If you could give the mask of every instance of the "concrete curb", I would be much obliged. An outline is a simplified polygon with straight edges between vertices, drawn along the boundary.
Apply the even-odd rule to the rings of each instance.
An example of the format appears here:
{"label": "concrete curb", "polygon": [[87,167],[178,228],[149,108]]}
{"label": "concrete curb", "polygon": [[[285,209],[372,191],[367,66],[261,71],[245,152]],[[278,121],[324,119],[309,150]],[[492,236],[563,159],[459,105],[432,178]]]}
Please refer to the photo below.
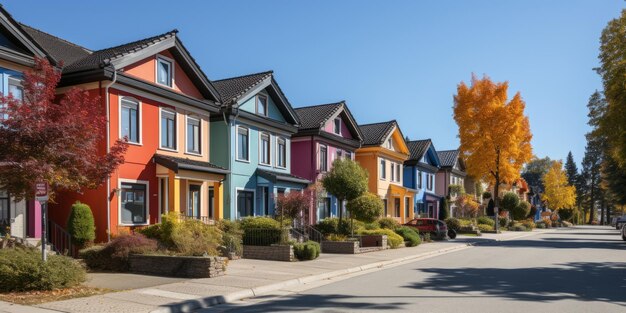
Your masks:
{"label": "concrete curb", "polygon": [[175,306],[162,306],[150,312],[157,313],[171,313],[188,312],[194,310],[200,309],[254,297],[280,290],[285,288],[324,280],[373,269],[378,268],[383,268],[413,260],[431,257],[436,255],[448,253],[468,248],[472,245],[465,243],[429,252],[417,254],[410,256],[353,267],[314,275],[306,276],[277,283],[243,290],[231,293],[225,295],[215,296],[186,301]]}

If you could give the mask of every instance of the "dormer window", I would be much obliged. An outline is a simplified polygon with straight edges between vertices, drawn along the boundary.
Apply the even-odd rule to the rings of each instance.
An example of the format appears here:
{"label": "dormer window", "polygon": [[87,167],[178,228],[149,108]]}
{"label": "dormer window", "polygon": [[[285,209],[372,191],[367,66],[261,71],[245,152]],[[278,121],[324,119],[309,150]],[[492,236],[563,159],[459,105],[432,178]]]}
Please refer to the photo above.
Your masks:
{"label": "dormer window", "polygon": [[157,83],[165,86],[172,87],[172,65],[173,65],[172,61],[161,56],[157,57]]}
{"label": "dormer window", "polygon": [[267,97],[263,95],[257,95],[256,98],[256,113],[260,115],[267,116],[268,116],[268,110]]}
{"label": "dormer window", "polygon": [[340,135],[341,135],[341,119],[339,118],[335,118],[334,121],[334,125],[333,130],[335,134]]}

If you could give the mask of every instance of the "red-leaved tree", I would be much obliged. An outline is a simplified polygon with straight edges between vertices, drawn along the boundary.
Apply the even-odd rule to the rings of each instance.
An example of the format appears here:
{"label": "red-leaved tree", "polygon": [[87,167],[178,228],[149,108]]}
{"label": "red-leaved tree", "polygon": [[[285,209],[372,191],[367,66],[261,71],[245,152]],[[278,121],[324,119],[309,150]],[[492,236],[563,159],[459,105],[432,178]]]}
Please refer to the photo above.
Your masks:
{"label": "red-leaved tree", "polygon": [[54,191],[64,190],[79,191],[84,188],[97,188],[123,161],[128,143],[119,139],[111,148],[109,153],[106,152],[106,120],[105,109],[99,98],[77,88],[71,88],[60,97],[55,94],[56,87],[61,77],[60,71],[52,66],[44,59],[37,59],[35,68],[24,73],[23,86],[23,100],[17,99],[11,94],[0,95],[0,117],[6,117],[0,121],[0,186],[18,199],[32,199],[34,195],[33,187],[36,182],[41,181],[47,182]]}

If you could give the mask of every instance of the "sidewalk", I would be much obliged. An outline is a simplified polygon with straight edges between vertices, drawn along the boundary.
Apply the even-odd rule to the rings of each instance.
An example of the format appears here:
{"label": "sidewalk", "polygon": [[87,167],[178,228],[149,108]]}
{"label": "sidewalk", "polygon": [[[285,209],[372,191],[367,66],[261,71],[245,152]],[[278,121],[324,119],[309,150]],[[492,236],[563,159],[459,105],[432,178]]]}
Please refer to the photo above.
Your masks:
{"label": "sidewalk", "polygon": [[[377,268],[382,268],[468,248],[473,244],[498,240],[510,240],[542,233],[542,230],[530,232],[505,232],[501,234],[485,234],[481,237],[459,236],[456,240],[423,244],[417,247],[386,250],[355,255],[323,254],[316,260],[303,262],[281,262],[245,259],[230,262],[225,276],[215,278],[195,279],[182,279],[176,282],[95,296],[47,303],[38,306],[38,308],[64,312],[186,312],[196,309],[266,294],[283,289]],[[132,281],[120,279],[120,276],[113,276],[115,281],[108,288],[121,289],[126,285],[131,286],[143,285],[138,274]],[[0,302],[0,312],[27,312],[18,310],[29,307],[8,306]]]}

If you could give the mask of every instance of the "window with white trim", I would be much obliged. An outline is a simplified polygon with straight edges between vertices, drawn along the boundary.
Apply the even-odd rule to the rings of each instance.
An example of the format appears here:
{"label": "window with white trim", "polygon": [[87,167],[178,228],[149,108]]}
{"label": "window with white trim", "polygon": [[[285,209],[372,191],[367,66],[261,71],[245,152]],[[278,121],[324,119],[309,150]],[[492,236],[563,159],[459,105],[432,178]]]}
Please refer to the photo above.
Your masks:
{"label": "window with white trim", "polygon": [[163,85],[170,87],[172,87],[172,66],[173,66],[172,62],[162,57],[157,57],[157,83]]}
{"label": "window with white trim", "polygon": [[262,95],[257,95],[256,98],[256,113],[260,115],[267,116],[268,116],[268,100],[266,96]]}
{"label": "window with white trim", "polygon": [[267,133],[261,133],[260,138],[260,143],[259,147],[260,151],[260,159],[259,161],[261,164],[270,165],[271,160],[270,147],[270,135]]}
{"label": "window with white trim", "polygon": [[278,167],[286,168],[286,139],[278,137],[277,140],[277,158],[276,162]]}
{"label": "window with white trim", "polygon": [[420,188],[421,190],[422,186],[422,180],[423,180],[422,176],[422,172],[420,171],[418,171],[418,188]]}
{"label": "window with white trim", "polygon": [[140,143],[140,106],[139,101],[128,97],[124,97],[121,101],[121,137],[124,138],[125,137],[129,142],[134,143]]}
{"label": "window with white trim", "polygon": [[395,172],[396,174],[395,169],[395,163],[391,162],[390,161],[391,172],[390,170],[391,174],[391,181],[394,182],[396,181]]}
{"label": "window with white trim", "polygon": [[249,129],[244,127],[239,126],[238,128],[237,126],[237,160],[245,161],[249,161]]}
{"label": "window with white trim", "polygon": [[[21,84],[21,80],[17,78],[13,77],[9,77],[8,80],[8,93],[15,99],[19,100],[23,100],[23,88]],[[1,111],[5,110],[7,106],[5,103],[0,103],[0,121],[8,119],[9,115],[6,113]]]}
{"label": "window with white trim", "polygon": [[130,183],[122,182],[120,186],[120,207],[120,218],[122,224],[143,224],[147,223],[147,185],[140,183]]}
{"label": "window with white trim", "polygon": [[327,147],[325,146],[320,146],[319,162],[320,166],[320,171],[322,172],[326,172],[328,169],[328,158]]}
{"label": "window with white trim", "polygon": [[333,130],[335,134],[340,135],[341,135],[341,118],[335,118],[334,121]]}
{"label": "window with white trim", "polygon": [[199,154],[201,153],[201,122],[199,119],[191,117],[187,117],[187,130],[186,134],[187,140],[186,139],[187,144],[187,148],[186,150],[188,153]]}
{"label": "window with white trim", "polygon": [[386,148],[392,150],[393,148],[392,140],[390,137],[386,142]]}
{"label": "window with white trim", "polygon": [[402,165],[400,164],[396,164],[396,176],[397,182],[401,182],[401,177]]}
{"label": "window with white trim", "polygon": [[171,149],[172,150],[176,150],[176,112],[162,109],[161,112],[161,148]]}
{"label": "window with white trim", "polygon": [[386,160],[382,159],[380,159],[380,179],[385,180],[386,178]]}

